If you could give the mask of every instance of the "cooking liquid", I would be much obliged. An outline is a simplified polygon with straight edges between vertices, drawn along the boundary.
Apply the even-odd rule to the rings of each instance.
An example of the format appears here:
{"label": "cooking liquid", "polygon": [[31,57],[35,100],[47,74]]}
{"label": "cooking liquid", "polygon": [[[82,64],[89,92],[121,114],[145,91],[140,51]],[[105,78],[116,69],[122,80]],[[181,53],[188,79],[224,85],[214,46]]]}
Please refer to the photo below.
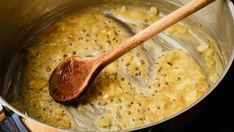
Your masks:
{"label": "cooking liquid", "polygon": [[[216,58],[212,45],[212,40],[204,33],[194,32],[190,26],[182,23],[176,24],[128,53],[109,65],[99,74],[87,93],[81,98],[79,104],[67,106],[57,103],[51,98],[48,92],[48,80],[52,71],[63,59],[73,55],[84,57],[95,57],[115,47],[125,40],[160,18],[160,13],[156,6],[141,6],[105,4],[83,9],[73,13],[59,20],[38,35],[38,41],[26,48],[27,53],[24,58],[26,60],[21,77],[22,95],[22,102],[12,101],[12,105],[27,113],[31,117],[53,126],[66,129],[95,131],[93,130],[121,130],[144,126],[164,119],[180,111],[193,103],[205,94],[209,87],[213,83],[218,79],[218,73],[216,73]],[[123,25],[110,18],[106,17],[102,14],[103,10],[109,10],[118,19],[129,25],[130,29],[127,30]],[[196,52],[191,52],[190,44],[195,48]],[[188,43],[187,45],[179,43],[178,39]],[[210,69],[204,71],[204,66]]]}

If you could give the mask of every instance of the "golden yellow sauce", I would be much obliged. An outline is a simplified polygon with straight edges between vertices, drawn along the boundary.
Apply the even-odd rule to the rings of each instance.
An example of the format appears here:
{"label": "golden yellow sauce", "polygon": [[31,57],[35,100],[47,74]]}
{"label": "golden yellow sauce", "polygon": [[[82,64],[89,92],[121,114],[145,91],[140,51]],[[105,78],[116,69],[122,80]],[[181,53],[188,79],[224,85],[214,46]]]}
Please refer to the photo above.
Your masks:
{"label": "golden yellow sauce", "polygon": [[[27,64],[23,71],[24,87],[22,94],[27,113],[34,118],[53,126],[61,128],[72,129],[80,129],[82,125],[86,125],[90,128],[100,130],[113,130],[126,129],[143,126],[160,120],[172,115],[190,105],[202,96],[208,89],[208,85],[205,75],[195,60],[187,53],[179,49],[172,49],[168,51],[163,51],[159,48],[154,49],[158,45],[150,40],[142,46],[136,48],[108,66],[100,73],[85,96],[80,99],[80,103],[74,106],[65,106],[54,101],[48,94],[48,80],[51,73],[56,66],[65,58],[74,55],[84,57],[97,56],[113,48],[131,36],[125,28],[111,19],[106,17],[100,13],[95,13],[103,7],[95,7],[79,13],[73,14],[60,20],[44,31],[40,34],[38,43],[27,48]],[[145,9],[137,9],[132,7],[124,6],[111,5],[113,14],[137,25],[137,29],[141,29],[144,24],[151,23],[159,18],[157,8],[153,7]],[[167,31],[178,36],[188,33],[186,29],[177,24]],[[197,49],[202,52],[207,49],[204,45]]]}

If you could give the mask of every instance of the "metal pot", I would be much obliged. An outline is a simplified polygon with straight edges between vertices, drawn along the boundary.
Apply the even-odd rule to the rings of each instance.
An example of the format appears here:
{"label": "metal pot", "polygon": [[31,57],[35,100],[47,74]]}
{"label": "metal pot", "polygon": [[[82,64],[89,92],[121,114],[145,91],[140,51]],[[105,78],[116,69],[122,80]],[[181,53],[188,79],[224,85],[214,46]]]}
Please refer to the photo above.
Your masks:
{"label": "metal pot", "polygon": [[[15,67],[9,66],[9,62],[16,50],[20,43],[19,42],[27,36],[23,36],[26,33],[39,22],[43,22],[44,18],[46,19],[48,16],[53,15],[53,11],[58,11],[67,7],[72,6],[81,7],[88,6],[99,3],[103,2],[107,2],[107,0],[99,1],[90,1],[88,2],[84,0],[39,0],[41,1],[28,0],[20,1],[22,0],[8,1],[0,1],[0,70],[0,115],[0,130],[17,131],[27,131],[31,130],[36,131],[60,131],[63,129],[58,129],[47,125],[35,120],[20,112],[9,104],[2,96],[4,94],[4,90],[9,88],[11,81],[12,74],[5,74],[10,71],[14,71]],[[193,15],[197,22],[207,29],[208,34],[222,43],[217,43],[217,47],[220,47],[221,51],[220,51],[224,58],[223,65],[224,63],[224,69],[219,80],[215,83],[203,97],[192,105],[176,114],[165,119],[159,122],[153,123],[149,125],[144,127],[152,126],[165,121],[174,117],[178,115],[191,108],[205,97],[215,88],[225,75],[229,68],[233,60],[234,56],[234,37],[232,36],[234,33],[234,6],[230,0],[224,0],[222,1],[217,1],[205,9]],[[165,2],[169,2],[173,4],[177,5],[188,2],[190,0],[171,1],[173,0],[164,0]],[[17,59],[13,59],[14,62],[17,63]],[[137,130],[142,128],[136,128]]]}

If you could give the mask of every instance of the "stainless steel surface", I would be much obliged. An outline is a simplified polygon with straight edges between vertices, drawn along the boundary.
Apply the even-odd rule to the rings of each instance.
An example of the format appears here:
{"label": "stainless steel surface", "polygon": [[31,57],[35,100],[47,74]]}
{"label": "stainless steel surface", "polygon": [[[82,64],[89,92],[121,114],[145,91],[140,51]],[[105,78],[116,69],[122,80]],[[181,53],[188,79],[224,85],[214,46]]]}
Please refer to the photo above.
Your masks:
{"label": "stainless steel surface", "polygon": [[[80,7],[89,6],[93,4],[109,1],[107,0],[99,0],[94,1],[78,0],[42,0],[38,1],[32,0],[16,0],[12,1],[6,0],[0,1],[0,96],[0,103],[9,108],[25,119],[34,124],[51,129],[59,130],[34,120],[22,113],[17,110],[9,104],[7,102],[2,96],[6,90],[9,86],[11,81],[12,74],[6,76],[7,70],[14,71],[15,66],[9,68],[9,63],[19,44],[23,44],[19,42],[24,39],[27,32],[29,32],[33,27],[39,23],[43,23],[43,19],[44,20],[55,14],[64,8],[73,6],[76,7]],[[225,68],[218,82],[212,86],[206,95],[191,106],[180,112],[159,122],[151,124],[143,127],[148,127],[159,123],[165,121],[178,115],[190,108],[210,93],[217,85],[222,79],[225,75],[233,60],[234,56],[234,36],[233,38],[234,30],[234,7],[230,0],[222,1],[218,0],[206,9],[199,12],[194,15],[196,21],[200,23],[207,32],[218,42],[216,48],[220,53],[223,57],[223,63]],[[189,1],[190,0],[180,0],[180,2],[171,0],[164,0],[164,2],[170,1],[176,5]],[[19,59],[14,59],[15,63],[17,63]],[[175,7],[174,5],[169,9],[174,9]],[[160,7],[160,1],[157,1],[159,5]]]}

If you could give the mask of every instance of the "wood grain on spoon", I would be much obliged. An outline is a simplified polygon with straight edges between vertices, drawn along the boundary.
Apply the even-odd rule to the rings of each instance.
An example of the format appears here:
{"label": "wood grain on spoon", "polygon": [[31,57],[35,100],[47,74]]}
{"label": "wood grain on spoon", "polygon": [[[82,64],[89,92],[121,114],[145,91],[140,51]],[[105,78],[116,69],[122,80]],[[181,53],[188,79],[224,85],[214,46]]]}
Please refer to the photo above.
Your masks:
{"label": "wood grain on spoon", "polygon": [[119,45],[115,48],[103,54],[96,58],[82,58],[75,56],[70,57],[61,62],[55,69],[50,77],[49,82],[49,92],[53,99],[59,102],[64,102],[62,103],[74,101],[85,89],[89,87],[95,78],[103,68],[123,55],[132,49],[136,47],[144,42],[177,22],[190,15],[209,4],[216,0],[192,0],[192,1],[176,10],[168,15],[157,21],[142,31],[127,40]]}

